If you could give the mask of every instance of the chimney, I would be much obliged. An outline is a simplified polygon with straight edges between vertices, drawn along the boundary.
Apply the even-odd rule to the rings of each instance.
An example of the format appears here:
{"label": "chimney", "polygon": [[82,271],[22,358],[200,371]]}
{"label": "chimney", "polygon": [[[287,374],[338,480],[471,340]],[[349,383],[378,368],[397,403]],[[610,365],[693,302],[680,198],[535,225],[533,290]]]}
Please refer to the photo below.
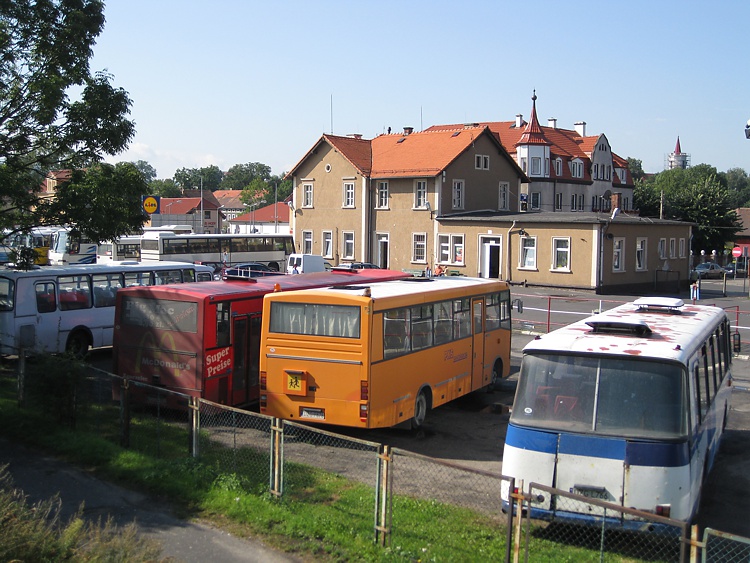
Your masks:
{"label": "chimney", "polygon": [[352,134],[348,134],[347,136],[354,139],[361,140],[362,138],[362,134],[356,133],[350,133]]}
{"label": "chimney", "polygon": [[517,114],[516,117],[515,127],[519,128],[524,126],[524,123],[522,114]]}
{"label": "chimney", "polygon": [[581,121],[574,124],[576,132],[582,137],[586,137],[586,123],[585,121]]}
{"label": "chimney", "polygon": [[409,135],[413,133],[414,128],[412,127],[404,127],[404,135]]}
{"label": "chimney", "polygon": [[548,121],[548,127],[555,129],[557,129],[557,118],[549,118]]}

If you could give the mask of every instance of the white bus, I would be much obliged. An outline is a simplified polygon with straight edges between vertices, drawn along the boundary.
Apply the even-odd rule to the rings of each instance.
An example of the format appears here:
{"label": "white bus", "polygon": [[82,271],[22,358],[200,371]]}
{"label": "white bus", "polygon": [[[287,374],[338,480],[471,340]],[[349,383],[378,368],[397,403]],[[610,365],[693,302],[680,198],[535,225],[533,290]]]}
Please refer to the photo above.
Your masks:
{"label": "white bus", "polygon": [[34,248],[36,255],[35,264],[40,265],[48,265],[48,254],[54,234],[60,227],[34,227],[29,232],[21,233],[17,233],[6,238],[6,242],[13,250],[22,247]]}
{"label": "white bus", "polygon": [[195,263],[205,263],[222,264],[227,267],[237,263],[258,262],[265,264],[275,271],[283,271],[288,256],[294,252],[294,245],[292,235],[274,234],[190,234],[180,235],[168,232],[145,232],[141,242],[141,261],[157,261],[161,260],[180,261]]}
{"label": "white bus", "polygon": [[[730,324],[725,311],[714,306],[685,305],[679,298],[642,298],[552,332],[533,341],[524,348],[520,375],[503,453],[503,473],[527,484],[535,483],[681,521],[691,521],[699,506],[703,482],[714,462],[727,419],[730,399],[732,354]],[[616,518],[595,505],[551,495],[538,489],[532,493],[531,517],[602,524],[602,520],[626,528],[640,529],[643,523],[628,515]],[[502,492],[504,505],[509,500],[507,481]]]}
{"label": "white bus", "polygon": [[48,267],[26,271],[8,269],[0,270],[0,355],[17,355],[22,348],[31,353],[57,353],[68,352],[82,357],[90,347],[111,346],[114,321],[115,297],[117,290],[123,287],[171,284],[196,281],[209,281],[213,279],[213,270],[206,266],[172,262],[144,264],[133,262],[120,262],[106,265],[89,265],[62,267]]}
{"label": "white bus", "polygon": [[48,255],[50,265],[62,266],[80,264],[93,264],[96,262],[98,247],[97,243],[91,241],[87,238],[83,236],[73,236],[69,229],[59,229],[52,236],[51,244]]}
{"label": "white bus", "polygon": [[98,244],[97,257],[96,263],[105,264],[122,261],[140,261],[141,251],[141,235],[135,235],[131,236],[124,236],[112,241],[108,241]]}

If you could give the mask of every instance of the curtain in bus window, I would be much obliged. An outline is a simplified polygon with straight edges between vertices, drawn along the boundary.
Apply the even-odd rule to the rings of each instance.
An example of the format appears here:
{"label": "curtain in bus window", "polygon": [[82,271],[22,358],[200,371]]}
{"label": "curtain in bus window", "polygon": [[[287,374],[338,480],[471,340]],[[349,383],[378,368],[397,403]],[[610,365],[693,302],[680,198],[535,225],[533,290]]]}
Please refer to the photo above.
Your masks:
{"label": "curtain in bus window", "polygon": [[0,311],[12,311],[14,308],[14,283],[12,280],[5,278],[0,278]]}
{"label": "curtain in bus window", "polygon": [[90,277],[86,275],[78,275],[74,276],[59,276],[58,282],[60,310],[73,310],[89,308],[92,306]]}
{"label": "curtain in bus window", "polygon": [[360,308],[356,306],[346,306],[315,304],[303,304],[274,302],[271,306],[271,319],[268,327],[271,332],[293,334],[334,337],[355,338],[360,338]]}

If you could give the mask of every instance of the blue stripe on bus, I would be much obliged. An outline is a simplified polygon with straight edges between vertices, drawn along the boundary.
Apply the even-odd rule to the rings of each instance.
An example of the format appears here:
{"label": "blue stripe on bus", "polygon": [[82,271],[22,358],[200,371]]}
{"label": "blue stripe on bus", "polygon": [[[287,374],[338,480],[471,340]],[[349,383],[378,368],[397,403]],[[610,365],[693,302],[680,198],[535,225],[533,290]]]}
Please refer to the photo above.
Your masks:
{"label": "blue stripe on bus", "polygon": [[554,432],[548,432],[523,428],[508,424],[505,443],[510,446],[520,449],[540,452],[554,455],[557,450],[557,446],[558,434]]}
{"label": "blue stripe on bus", "polygon": [[572,434],[560,434],[544,430],[525,428],[509,424],[506,437],[506,445],[520,449],[554,455],[558,453],[562,454],[620,460],[631,466],[668,467],[678,467],[688,465],[690,457],[690,449],[687,441],[675,443],[665,443],[630,441],[620,438]]}

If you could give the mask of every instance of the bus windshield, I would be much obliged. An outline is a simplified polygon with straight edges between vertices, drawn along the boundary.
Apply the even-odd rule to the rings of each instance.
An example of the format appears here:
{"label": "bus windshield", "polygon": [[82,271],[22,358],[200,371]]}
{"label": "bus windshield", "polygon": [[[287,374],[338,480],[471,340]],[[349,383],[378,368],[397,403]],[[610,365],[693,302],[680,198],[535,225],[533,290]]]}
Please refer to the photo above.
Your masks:
{"label": "bus windshield", "polygon": [[558,430],[635,438],[656,439],[684,438],[687,434],[687,412],[684,385],[686,377],[681,365],[640,359],[562,355],[536,355],[526,354],[523,360],[511,421],[519,425]]}

